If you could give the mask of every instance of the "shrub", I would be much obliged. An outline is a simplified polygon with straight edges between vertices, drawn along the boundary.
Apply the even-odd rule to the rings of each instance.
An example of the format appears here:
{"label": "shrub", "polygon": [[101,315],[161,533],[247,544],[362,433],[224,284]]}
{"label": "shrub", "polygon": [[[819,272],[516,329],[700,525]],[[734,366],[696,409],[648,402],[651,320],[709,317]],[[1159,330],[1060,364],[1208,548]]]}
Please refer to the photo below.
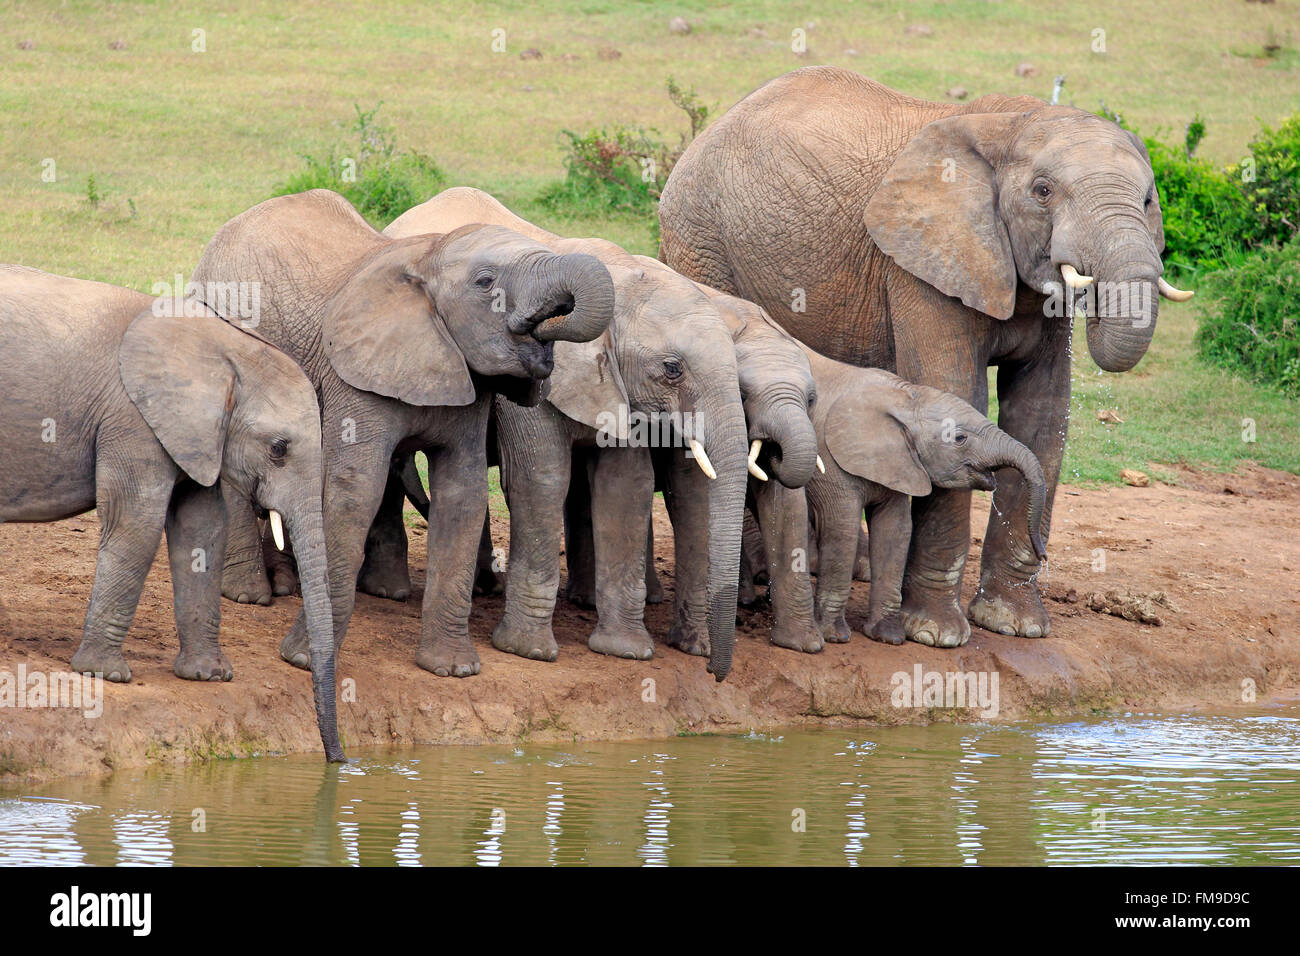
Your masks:
{"label": "shrub", "polygon": [[273,194],[282,195],[318,188],[332,189],[342,194],[377,228],[382,228],[403,212],[445,188],[446,180],[442,171],[430,157],[412,150],[397,150],[393,128],[375,121],[381,104],[366,112],[354,103],[357,117],[350,131],[356,135],[355,147],[333,146],[325,157],[302,156],[307,168],[293,176]]}
{"label": "shrub", "polygon": [[1300,238],[1292,238],[1288,243],[1234,256],[1226,268],[1203,278],[1201,285],[1200,321],[1195,340],[1199,355],[1207,362],[1238,370],[1258,381],[1268,383],[1291,395],[1300,395]]}
{"label": "shrub", "polygon": [[1264,126],[1259,135],[1249,144],[1253,165],[1249,173],[1239,164],[1228,170],[1240,183],[1254,215],[1258,218],[1262,240],[1266,242],[1286,242],[1300,230],[1300,112],[1284,120],[1276,131]]}

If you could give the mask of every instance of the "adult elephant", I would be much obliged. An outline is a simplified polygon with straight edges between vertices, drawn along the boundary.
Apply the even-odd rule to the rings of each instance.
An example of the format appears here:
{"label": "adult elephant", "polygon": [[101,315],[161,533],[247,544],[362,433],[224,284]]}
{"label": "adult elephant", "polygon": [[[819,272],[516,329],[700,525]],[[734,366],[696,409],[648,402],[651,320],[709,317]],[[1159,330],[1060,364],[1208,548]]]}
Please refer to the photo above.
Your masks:
{"label": "adult elephant", "polygon": [[70,662],[73,670],[127,683],[132,673],[121,649],[165,528],[180,649],[173,666],[176,676],[194,680],[230,680],[234,672],[219,646],[221,579],[226,533],[223,487],[236,489],[270,511],[277,530],[282,518],[298,551],[318,725],[328,759],[343,760],[335,719],[334,649],[321,510],[321,431],[316,396],[302,371],[286,355],[189,302],[181,313],[169,302],[116,286],[53,275],[19,266],[0,266],[0,521],[54,521],[97,508],[101,530],[94,582],[80,646]]}
{"label": "adult elephant", "polygon": [[[805,343],[835,360],[890,369],[916,383],[939,387],[987,411],[987,366],[998,366],[999,425],[1038,456],[1048,479],[1048,518],[1062,458],[1069,406],[1071,322],[1062,318],[1084,288],[1090,354],[1107,372],[1131,369],[1144,354],[1156,326],[1156,292],[1186,298],[1163,281],[1161,213],[1149,160],[1140,139],[1095,115],[1025,97],[986,96],[964,105],[915,100],[842,68],[810,67],[781,76],[754,91],[694,140],[674,168],[660,201],[661,259],[689,277],[756,302]],[[903,598],[905,632],[920,643],[956,647],[970,636],[958,599],[969,540],[969,491],[945,490],[914,502],[914,529]],[[1047,636],[1051,625],[1033,581],[1040,565],[1022,527],[998,516],[1024,513],[1027,489],[1016,472],[1003,469],[984,545],[980,587],[968,610],[970,620],[993,631],[1029,637]]]}
{"label": "adult elephant", "polygon": [[[203,289],[229,289],[232,283],[255,283],[260,307],[248,322],[302,366],[320,396],[325,471],[323,509],[336,643],[342,643],[351,616],[367,532],[384,495],[393,456],[424,450],[428,459],[431,503],[427,574],[417,665],[440,676],[470,676],[481,668],[467,630],[474,565],[487,498],[485,436],[494,391],[503,387],[526,392],[525,400],[536,401],[553,367],[555,341],[588,341],[604,333],[613,311],[613,289],[607,270],[591,256],[559,254],[502,227],[470,226],[442,234],[391,240],[372,229],[343,197],[324,189],[265,201],[230,221],[209,241],[192,279]],[[239,543],[246,567],[262,568],[256,526],[249,509],[234,502],[232,512],[243,516]],[[309,664],[302,616],[281,644],[281,657],[302,668]]]}
{"label": "adult elephant", "polygon": [[[497,405],[496,422],[503,483],[511,509],[511,542],[504,618],[494,633],[494,646],[523,656],[552,661],[558,652],[550,626],[556,594],[563,508],[575,457],[592,477],[590,517],[595,523],[593,579],[600,620],[588,643],[595,651],[644,660],[653,654],[653,641],[643,625],[645,538],[653,489],[649,442],[692,438],[693,460],[679,447],[668,452],[680,488],[691,487],[680,507],[694,510],[690,522],[701,568],[700,619],[711,641],[710,669],[720,681],[730,668],[746,467],[745,423],[731,334],[706,295],[693,283],[654,260],[642,260],[601,239],[563,239],[522,220],[485,192],[464,188],[445,191],[399,217],[385,232],[397,236],[454,228],[473,221],[506,225],[561,252],[598,256],[613,276],[616,300],[610,331],[596,341],[557,348],[552,388],[546,400],[531,410]],[[671,422],[671,437],[660,427]],[[402,528],[390,517],[394,534]]]}

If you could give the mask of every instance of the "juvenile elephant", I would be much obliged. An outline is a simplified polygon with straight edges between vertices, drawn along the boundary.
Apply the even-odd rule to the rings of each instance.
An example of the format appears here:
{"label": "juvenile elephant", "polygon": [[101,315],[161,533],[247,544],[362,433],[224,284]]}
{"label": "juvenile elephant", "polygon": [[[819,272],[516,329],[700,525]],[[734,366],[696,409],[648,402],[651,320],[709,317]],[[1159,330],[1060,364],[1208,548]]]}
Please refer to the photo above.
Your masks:
{"label": "juvenile elephant", "polygon": [[476,190],[450,189],[402,215],[387,229],[388,235],[451,228],[467,222],[503,223],[562,252],[595,254],[609,268],[615,291],[614,318],[606,334],[594,342],[558,347],[550,394],[537,408],[516,408],[497,402],[496,423],[503,484],[512,513],[505,616],[492,637],[498,649],[548,661],[558,653],[550,625],[559,582],[558,558],[565,500],[575,462],[588,474],[594,530],[594,583],[599,622],[588,643],[593,650],[639,660],[653,656],[653,642],[643,623],[646,541],[653,487],[649,445],[675,440],[691,442],[692,458],[676,450],[672,470],[699,478],[696,524],[703,577],[701,617],[711,638],[710,669],[720,681],[730,668],[746,466],[746,437],[731,335],[706,296],[694,284],[651,260],[643,263],[603,240],[563,239],[521,220],[491,197]]}
{"label": "juvenile elephant", "polygon": [[[1161,212],[1149,160],[1140,139],[1098,116],[1026,97],[987,96],[966,104],[939,104],[908,97],[849,71],[811,66],[774,79],[747,96],[693,141],[670,174],[660,203],[661,258],[686,276],[757,303],[799,339],[837,361],[895,370],[906,379],[953,393],[982,411],[987,410],[987,366],[998,365],[999,422],[1040,459],[1047,479],[1046,535],[1066,434],[1070,381],[1070,305],[1086,293],[1088,350],[1103,370],[1125,371],[1140,361],[1155,329],[1158,294],[1187,298],[1163,280]],[[969,625],[956,601],[970,540],[968,492],[954,488],[914,502],[914,535],[903,594],[903,622],[908,635],[937,646],[957,646],[969,638]],[[1051,626],[1034,583],[1040,561],[1020,528],[992,520],[986,534],[979,591],[967,611],[972,621],[993,631],[1030,637],[1046,636]],[[1010,471],[997,485],[995,515],[1022,511],[1030,489]]]}
{"label": "juvenile elephant", "polygon": [[[607,269],[589,255],[560,255],[504,227],[474,225],[441,234],[388,239],[371,228],[343,197],[326,189],[264,201],[227,223],[208,244],[192,278],[201,289],[229,289],[231,283],[256,283],[260,305],[256,330],[302,366],[320,396],[325,470],[323,507],[335,641],[341,644],[351,616],[367,533],[384,496],[393,457],[424,450],[428,459],[431,503],[427,573],[417,665],[440,676],[470,676],[481,668],[467,630],[474,565],[487,499],[485,433],[494,391],[504,388],[530,402],[538,399],[553,366],[556,341],[586,342],[603,334],[613,313],[614,293]],[[250,508],[232,506],[232,571],[266,588],[257,532]],[[303,618],[281,644],[281,657],[301,668],[309,664]],[[241,593],[247,585],[227,582],[226,592]]]}
{"label": "juvenile elephant", "polygon": [[52,275],[20,266],[0,266],[0,521],[54,521],[97,508],[101,531],[95,577],[80,646],[71,661],[72,670],[126,683],[132,674],[121,650],[161,536],[166,529],[180,650],[173,667],[179,678],[230,681],[233,669],[219,648],[220,585],[227,530],[222,487],[234,488],[269,510],[277,529],[284,523],[299,552],[316,712],[328,759],[343,760],[335,720],[334,649],[321,512],[321,435],[317,399],[305,375],[289,357],[204,309],[173,315],[170,303],[115,286]]}
{"label": "juvenile elephant", "polygon": [[[815,474],[805,490],[819,555],[814,622],[827,642],[847,642],[851,633],[845,619],[864,508],[868,520],[871,575],[870,602],[865,634],[881,642],[902,644],[905,634],[900,612],[903,575],[912,531],[910,497],[928,496],[934,487],[994,490],[999,469],[1013,468],[1023,479],[1028,490],[1023,528],[1036,556],[1043,557],[1041,525],[1045,509],[1046,485],[1040,462],[1028,450],[961,399],[933,388],[911,384],[888,372],[839,363],[807,350],[820,399],[812,411],[827,471]],[[787,552],[768,562],[778,615],[794,616],[804,622],[811,599],[811,579],[806,569],[797,571]],[[763,526],[765,538],[775,531],[793,538],[795,530]],[[783,522],[799,522],[799,514],[793,509],[778,517]],[[994,513],[997,524],[1011,524],[1016,515]],[[781,607],[782,594],[795,597],[791,608]]]}

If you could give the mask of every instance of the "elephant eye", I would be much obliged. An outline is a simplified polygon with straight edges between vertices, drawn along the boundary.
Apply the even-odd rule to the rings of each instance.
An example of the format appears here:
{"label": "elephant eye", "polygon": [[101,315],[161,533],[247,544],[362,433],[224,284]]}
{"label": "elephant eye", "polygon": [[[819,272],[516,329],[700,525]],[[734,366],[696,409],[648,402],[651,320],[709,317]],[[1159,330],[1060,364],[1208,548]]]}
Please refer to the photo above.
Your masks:
{"label": "elephant eye", "polygon": [[965,444],[967,440],[967,436],[962,433],[958,433],[954,439],[955,444],[960,445]]}
{"label": "elephant eye", "polygon": [[288,443],[286,439],[281,438],[273,441],[271,445],[271,459],[279,461],[284,459],[287,453],[287,447]]}
{"label": "elephant eye", "polygon": [[1033,187],[1032,191],[1035,197],[1041,202],[1045,202],[1052,197],[1052,190],[1050,186],[1043,182],[1038,182]]}
{"label": "elephant eye", "polygon": [[665,360],[663,364],[666,377],[672,380],[680,378],[682,374],[682,370],[680,362],[673,360]]}
{"label": "elephant eye", "polygon": [[485,290],[491,288],[495,281],[495,276],[490,273],[485,273],[476,277],[474,281],[474,285],[479,288]]}

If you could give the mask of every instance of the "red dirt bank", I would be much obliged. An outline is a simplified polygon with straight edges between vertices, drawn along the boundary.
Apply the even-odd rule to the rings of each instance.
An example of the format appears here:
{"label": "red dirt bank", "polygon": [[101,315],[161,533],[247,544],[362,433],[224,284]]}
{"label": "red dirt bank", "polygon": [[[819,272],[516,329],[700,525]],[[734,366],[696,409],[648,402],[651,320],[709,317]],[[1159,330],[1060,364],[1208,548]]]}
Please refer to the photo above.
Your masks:
{"label": "red dirt bank", "polygon": [[[555,627],[561,659],[549,664],[520,659],[492,649],[489,635],[501,612],[502,597],[476,599],[471,628],[484,666],[481,675],[463,680],[437,678],[414,666],[423,570],[423,532],[412,535],[417,590],[404,606],[360,594],[338,676],[355,680],[355,702],[340,702],[341,733],[349,750],[381,745],[652,738],[699,732],[737,732],[797,723],[902,722],[974,717],[973,712],[893,708],[890,676],[920,663],[925,670],[998,672],[1001,720],[1111,708],[1221,708],[1242,703],[1243,680],[1252,680],[1260,698],[1293,694],[1300,685],[1300,477],[1250,467],[1232,476],[1180,472],[1180,485],[1058,491],[1045,585],[1053,632],[1045,641],[1010,638],[975,629],[968,645],[957,650],[882,646],[860,636],[812,656],[775,648],[767,642],[768,613],[741,609],[734,666],[728,681],[717,685],[699,660],[664,647],[648,662],[619,661],[593,654],[584,645],[596,615],[559,601]],[[78,710],[0,708],[0,784],[217,755],[319,750],[308,675],[278,660],[277,647],[299,607],[297,599],[280,599],[270,609],[223,603],[223,644],[237,675],[229,684],[198,684],[175,679],[171,592],[164,553],[152,570],[126,649],[136,677],[130,685],[106,685],[103,717],[87,721]],[[56,524],[0,526],[0,670],[62,671],[77,645],[94,571],[97,520],[89,515]],[[1164,626],[1150,626],[1091,610],[1087,596],[1114,591],[1144,595],[1164,591],[1172,608],[1153,605]],[[657,561],[671,602],[671,550],[665,525]],[[651,633],[666,631],[671,604],[646,609]],[[965,581],[968,600],[978,571],[978,536]],[[864,612],[867,584],[856,584],[850,611]],[[975,528],[982,534],[989,496],[978,495]],[[1091,570],[1096,548],[1105,549],[1106,571]],[[653,679],[654,701],[644,701],[647,678]]]}

